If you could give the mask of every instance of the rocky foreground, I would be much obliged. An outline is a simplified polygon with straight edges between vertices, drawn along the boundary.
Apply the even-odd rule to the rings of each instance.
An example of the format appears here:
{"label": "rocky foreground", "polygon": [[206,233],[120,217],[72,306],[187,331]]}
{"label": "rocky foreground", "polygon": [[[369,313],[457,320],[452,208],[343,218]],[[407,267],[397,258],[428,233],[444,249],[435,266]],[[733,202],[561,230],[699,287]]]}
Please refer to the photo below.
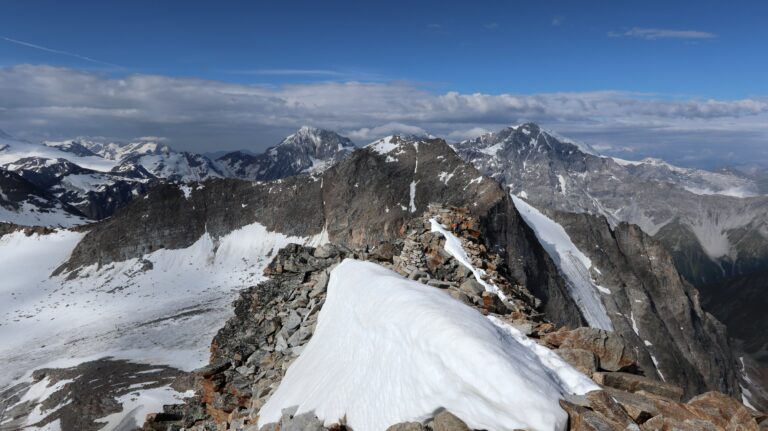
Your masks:
{"label": "rocky foreground", "polygon": [[[639,365],[635,350],[616,333],[588,327],[557,327],[540,312],[541,302],[524,286],[510,282],[509,269],[504,260],[484,245],[479,222],[465,210],[432,206],[422,217],[403,226],[401,238],[367,249],[352,249],[331,244],[315,248],[292,245],[280,250],[265,272],[271,279],[244,291],[235,303],[235,314],[218,333],[212,343],[210,365],[195,372],[195,396],[186,400],[185,404],[165,406],[163,412],[149,415],[143,430],[256,430],[259,411],[278,387],[286,371],[312,336],[319,312],[325,300],[330,270],[346,257],[371,261],[425,284],[425,288],[438,289],[487,315],[493,315],[512,325],[540,344],[555,351],[565,360],[589,377],[603,389],[580,396],[566,395],[558,402],[569,415],[570,430],[755,430],[767,427],[766,416],[719,392],[708,392],[684,399],[684,389],[660,380],[654,370],[645,370]],[[486,291],[467,268],[444,250],[445,240],[440,234],[430,232],[430,218],[435,218],[459,238],[473,265],[485,271],[484,281],[499,287],[507,300]],[[294,415],[296,409],[286,409],[280,422],[262,426],[267,430],[303,430],[348,429],[344,423],[326,426],[311,413]],[[390,430],[469,430],[460,419],[447,411],[437,411],[432,418],[422,423],[391,424]]]}

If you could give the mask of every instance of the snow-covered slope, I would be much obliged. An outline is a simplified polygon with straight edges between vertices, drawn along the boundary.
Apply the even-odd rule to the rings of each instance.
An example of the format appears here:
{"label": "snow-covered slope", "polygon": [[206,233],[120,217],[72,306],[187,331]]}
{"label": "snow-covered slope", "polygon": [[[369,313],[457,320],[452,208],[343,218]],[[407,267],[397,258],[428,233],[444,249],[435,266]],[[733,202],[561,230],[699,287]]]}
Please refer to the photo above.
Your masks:
{"label": "snow-covered slope", "polygon": [[156,177],[178,182],[188,182],[201,181],[212,178],[222,178],[223,176],[216,164],[205,157],[198,154],[183,152],[169,152],[169,153],[135,155],[129,156],[123,159],[117,169],[127,169],[133,166],[139,166]]}
{"label": "snow-covered slope", "polygon": [[[206,233],[190,247],[172,250],[162,249],[143,256],[103,267],[93,266],[82,268],[77,272],[50,276],[66,260],[85,233],[62,230],[47,235],[12,233],[0,237],[0,274],[4,275],[0,289],[0,355],[0,392],[8,384],[32,384],[31,370],[46,367],[69,367],[106,357],[125,359],[142,364],[165,365],[188,371],[203,365],[208,359],[210,340],[232,311],[231,302],[239,290],[261,280],[263,270],[274,251],[291,243],[318,243],[319,238],[298,238],[269,231],[255,222],[217,239]],[[121,430],[123,421],[140,425],[144,418],[138,413],[158,410],[162,404],[178,401],[180,395],[159,381],[136,389],[116,400],[122,404],[122,411],[108,416],[104,421]],[[36,409],[26,422],[31,423],[56,414],[59,410],[42,396],[32,401],[46,409]],[[105,369],[103,378],[118,380],[132,377],[119,374],[119,370]],[[41,386],[51,397],[58,389],[46,385]],[[38,395],[28,391],[25,399]]]}
{"label": "snow-covered slope", "polygon": [[331,131],[304,126],[285,138],[277,145],[268,149],[264,154],[253,155],[238,151],[224,155],[216,161],[222,172],[231,177],[254,180],[271,180],[304,173],[321,172],[348,156],[355,149],[355,145],[350,140]]}
{"label": "snow-covered slope", "polygon": [[72,148],[62,143],[36,144],[17,140],[0,137],[0,166],[15,162],[21,159],[33,157],[55,160],[61,158],[66,159],[84,168],[103,172],[108,171],[117,165],[116,161],[106,159],[95,154],[89,155],[75,151],[67,151]]}
{"label": "snow-covered slope", "polygon": [[109,160],[120,161],[128,157],[144,155],[166,155],[174,152],[169,146],[156,140],[148,139],[141,139],[137,141],[125,143],[119,143],[113,142],[109,143],[93,141],[80,138],[75,140],[64,142],[72,142],[80,145],[86,148],[95,154]]}
{"label": "snow-covered slope", "polygon": [[565,430],[568,418],[557,402],[564,393],[584,393],[598,388],[589,379],[568,365],[553,352],[537,344],[515,329],[494,318],[487,318],[441,291],[407,279],[376,264],[347,259],[331,272],[327,299],[320,313],[315,333],[301,354],[291,366],[276,392],[259,413],[259,426],[281,419],[282,408],[298,406],[297,414],[312,411],[328,425],[344,418],[352,430],[377,431],[396,423],[425,419],[441,408],[449,410],[474,429],[510,430],[523,428],[534,430]]}
{"label": "snow-covered slope", "polygon": [[533,230],[542,245],[556,264],[567,280],[570,295],[581,311],[590,326],[607,330],[613,330],[613,326],[601,298],[601,294],[610,294],[610,290],[597,284],[593,279],[590,272],[593,268],[591,261],[586,255],[575,246],[566,232],[562,227],[520,198],[512,195],[515,206],[525,221]]}
{"label": "snow-covered slope", "polygon": [[3,297],[11,299],[0,304],[0,358],[5,365],[0,372],[0,385],[23,372],[57,358],[110,353],[131,358],[160,357],[168,364],[190,369],[204,362],[210,338],[230,312],[229,304],[238,289],[258,282],[272,251],[291,243],[304,243],[311,240],[268,231],[256,222],[215,240],[207,233],[189,248],[173,250],[162,249],[144,256],[100,268],[94,265],[71,275],[51,276],[52,272],[69,258],[71,251],[84,234],[64,231],[49,235],[27,235],[17,232],[0,237],[0,273],[5,274],[1,289]]}

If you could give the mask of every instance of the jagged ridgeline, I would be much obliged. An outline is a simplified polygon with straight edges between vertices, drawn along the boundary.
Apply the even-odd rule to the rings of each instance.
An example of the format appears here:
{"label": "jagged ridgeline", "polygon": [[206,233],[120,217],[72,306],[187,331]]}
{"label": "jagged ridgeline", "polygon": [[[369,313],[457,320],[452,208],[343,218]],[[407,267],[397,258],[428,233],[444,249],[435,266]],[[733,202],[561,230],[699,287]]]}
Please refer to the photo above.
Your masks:
{"label": "jagged ridgeline", "polygon": [[[551,188],[546,192],[500,177],[437,138],[392,136],[352,152],[349,141],[304,128],[258,158],[224,156],[244,175],[298,175],[265,182],[220,177],[180,184],[157,181],[106,220],[60,235],[61,255],[49,263],[53,291],[95,288],[103,298],[150,297],[159,302],[174,294],[184,303],[164,313],[126,315],[122,328],[100,333],[108,342],[133,346],[141,336],[160,344],[198,348],[207,343],[231,312],[229,291],[244,289],[235,305],[235,313],[214,338],[209,366],[195,373],[195,397],[183,405],[168,408],[145,426],[151,429],[183,426],[206,430],[218,423],[230,429],[273,427],[315,429],[334,423],[356,429],[376,429],[387,421],[418,421],[395,429],[512,429],[517,428],[552,429],[581,423],[602,429],[657,429],[707,421],[724,430],[728,425],[758,427],[749,410],[741,405],[745,383],[722,324],[702,310],[697,291],[681,276],[666,245],[621,219],[556,203]],[[548,376],[546,396],[530,407],[542,417],[529,420],[491,405],[490,385],[459,389],[448,381],[418,380],[425,390],[480,394],[475,415],[434,397],[418,413],[384,405],[388,414],[350,409],[346,417],[322,402],[323,396],[298,400],[291,386],[328,384],[327,399],[335,400],[348,386],[291,378],[275,403],[269,404],[293,363],[311,368],[313,358],[298,361],[322,323],[325,303],[354,308],[357,303],[332,302],[333,270],[346,257],[389,268],[393,282],[408,292],[437,292],[449,299],[446,314],[464,313],[481,328],[468,338],[477,349],[518,353],[499,357],[502,362],[518,356],[529,358],[533,375]],[[86,346],[90,354],[100,347],[65,338],[40,350],[44,354],[72,353],[72,346]],[[552,371],[551,350],[572,365],[582,384]],[[428,352],[444,363],[454,361],[462,349],[447,344]],[[17,230],[2,237],[25,245],[26,237],[42,243],[55,237]],[[559,195],[570,196],[570,177],[554,175]],[[291,171],[270,163],[282,154],[297,163]],[[174,342],[155,336],[154,328],[173,328]],[[543,137],[530,124],[509,133]],[[330,162],[320,165],[301,143],[311,142],[316,153]],[[452,367],[463,383],[478,370]],[[501,154],[501,142],[490,141],[483,153]],[[557,153],[573,156],[580,147],[564,143]],[[35,405],[19,397],[10,405],[20,411]],[[95,430],[99,419],[114,411],[108,409],[86,421]],[[486,331],[501,331],[502,345],[490,341]],[[9,356],[9,368],[22,370],[20,357]],[[391,386],[381,393],[382,398],[395,398],[398,387]],[[35,377],[53,388],[55,373]],[[292,402],[313,407],[291,413]],[[319,336],[317,344],[334,342],[332,337]],[[335,360],[354,359],[353,349]],[[264,267],[269,279],[259,284]],[[61,426],[74,428],[62,415]],[[263,407],[269,424],[258,415]],[[339,339],[355,340],[353,332]],[[194,290],[207,282],[210,288]]]}

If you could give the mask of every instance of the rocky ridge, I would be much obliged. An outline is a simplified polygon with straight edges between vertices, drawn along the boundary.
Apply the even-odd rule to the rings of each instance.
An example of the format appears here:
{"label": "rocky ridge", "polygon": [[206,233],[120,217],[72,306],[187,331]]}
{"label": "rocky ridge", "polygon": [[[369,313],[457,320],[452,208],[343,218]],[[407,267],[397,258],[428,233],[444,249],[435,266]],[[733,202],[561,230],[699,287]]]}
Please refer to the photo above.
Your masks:
{"label": "rocky ridge", "polygon": [[[212,343],[210,365],[196,372],[196,395],[182,405],[166,406],[163,412],[149,417],[144,430],[188,429],[193,430],[255,430],[258,411],[278,385],[284,373],[312,335],[318,312],[323,303],[330,269],[344,258],[351,257],[373,261],[425,284],[425,288],[443,289],[446,293],[484,313],[500,317],[543,345],[555,350],[563,358],[604,388],[584,396],[567,396],[560,402],[571,418],[571,429],[660,429],[667,426],[682,429],[757,429],[764,416],[720,393],[708,392],[683,402],[684,388],[660,381],[655,372],[646,372],[638,362],[635,350],[614,333],[587,327],[568,329],[549,322],[539,310],[542,304],[523,286],[510,282],[505,262],[485,246],[479,221],[466,210],[433,206],[425,214],[404,226],[402,238],[365,248],[354,249],[330,244],[316,248],[293,246],[280,250],[266,271],[270,279],[243,292],[235,304],[235,315],[219,332]],[[484,269],[487,281],[498,285],[509,300],[505,301],[484,289],[467,269],[444,251],[444,238],[430,231],[430,219],[434,218],[459,237],[473,264]],[[390,430],[465,430],[466,425],[448,412],[439,412],[425,423],[393,424]],[[327,428],[312,414],[295,415],[287,409],[280,423],[266,426],[262,429],[345,429],[344,423]]]}

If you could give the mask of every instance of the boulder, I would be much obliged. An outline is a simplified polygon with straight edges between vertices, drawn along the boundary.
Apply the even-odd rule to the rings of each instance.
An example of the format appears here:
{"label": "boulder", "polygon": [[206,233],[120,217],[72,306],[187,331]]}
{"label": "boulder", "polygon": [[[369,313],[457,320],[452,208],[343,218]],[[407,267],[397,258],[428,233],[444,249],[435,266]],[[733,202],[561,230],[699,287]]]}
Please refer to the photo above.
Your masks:
{"label": "boulder", "polygon": [[486,290],[483,286],[473,278],[469,278],[463,282],[460,286],[460,290],[468,294],[480,296]]}
{"label": "boulder", "polygon": [[593,410],[612,422],[620,424],[623,429],[638,429],[638,427],[621,406],[606,392],[602,390],[598,390],[587,393],[586,396],[590,402],[592,410]]}
{"label": "boulder", "polygon": [[443,411],[434,417],[432,425],[432,431],[470,431],[470,428],[460,419],[454,415],[447,411]]}
{"label": "boulder", "polygon": [[637,358],[633,349],[625,344],[621,337],[615,333],[596,328],[582,327],[572,330],[563,330],[550,333],[544,337],[544,341],[554,347],[588,350],[592,352],[597,356],[599,368],[608,371],[624,371],[629,370],[636,366]]}
{"label": "boulder", "polygon": [[591,351],[575,348],[562,348],[555,351],[560,357],[579,371],[589,376],[595,371],[597,370],[597,356]]}
{"label": "boulder", "polygon": [[642,424],[659,413],[653,401],[640,394],[633,393],[609,387],[604,389],[624,410],[635,423]]}
{"label": "boulder", "polygon": [[426,431],[426,429],[421,423],[415,422],[404,422],[406,423],[401,423],[393,425],[388,427],[386,431]]}
{"label": "boulder", "polygon": [[569,414],[569,431],[608,431],[621,430],[625,429],[620,423],[614,422],[598,413],[585,407],[570,403],[569,401],[560,400],[560,405]]}
{"label": "boulder", "polygon": [[621,372],[595,372],[592,377],[595,382],[602,385],[623,390],[629,392],[634,392],[643,391],[676,401],[680,401],[683,395],[683,389],[679,387],[660,381],[637,375]]}

